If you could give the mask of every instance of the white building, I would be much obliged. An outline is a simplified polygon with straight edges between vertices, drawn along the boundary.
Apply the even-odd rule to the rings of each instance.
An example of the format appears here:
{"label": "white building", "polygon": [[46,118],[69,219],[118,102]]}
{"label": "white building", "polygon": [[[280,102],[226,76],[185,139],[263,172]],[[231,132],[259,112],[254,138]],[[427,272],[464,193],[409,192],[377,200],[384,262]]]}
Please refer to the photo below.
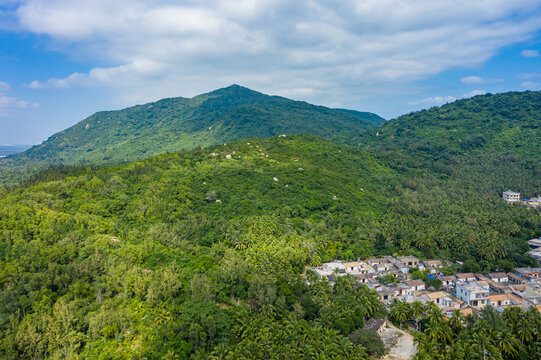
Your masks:
{"label": "white building", "polygon": [[489,295],[489,301],[491,306],[495,308],[507,306],[512,305],[511,300],[507,294],[498,294],[496,295]]}
{"label": "white building", "polygon": [[505,201],[510,202],[516,202],[520,201],[520,193],[517,193],[510,190],[503,192],[503,194],[502,196]]}
{"label": "white building", "polygon": [[491,280],[497,283],[507,283],[509,280],[507,274],[503,272],[499,272],[497,273],[492,273],[488,274]]}
{"label": "white building", "polygon": [[490,304],[489,299],[489,293],[490,289],[488,284],[483,281],[473,281],[475,282],[457,283],[456,293],[458,298],[465,302],[469,305],[476,308],[483,307]]}

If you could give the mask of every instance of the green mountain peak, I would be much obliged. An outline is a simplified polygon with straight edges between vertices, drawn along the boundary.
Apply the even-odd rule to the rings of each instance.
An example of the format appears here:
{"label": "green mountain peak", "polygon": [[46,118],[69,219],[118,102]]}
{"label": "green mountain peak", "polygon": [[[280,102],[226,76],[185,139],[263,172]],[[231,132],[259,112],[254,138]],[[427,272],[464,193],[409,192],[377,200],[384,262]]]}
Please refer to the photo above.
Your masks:
{"label": "green mountain peak", "polygon": [[265,138],[280,134],[312,134],[351,144],[357,143],[367,129],[372,129],[386,121],[375,114],[331,109],[281,97],[266,95],[238,85],[231,86],[189,98],[168,98],[116,111],[101,111],[65,130],[53,135],[43,143],[15,156],[0,161],[0,173],[4,170],[22,169],[32,166],[64,165],[81,163],[102,164],[120,163],[143,159],[162,153],[196,148],[251,137]]}

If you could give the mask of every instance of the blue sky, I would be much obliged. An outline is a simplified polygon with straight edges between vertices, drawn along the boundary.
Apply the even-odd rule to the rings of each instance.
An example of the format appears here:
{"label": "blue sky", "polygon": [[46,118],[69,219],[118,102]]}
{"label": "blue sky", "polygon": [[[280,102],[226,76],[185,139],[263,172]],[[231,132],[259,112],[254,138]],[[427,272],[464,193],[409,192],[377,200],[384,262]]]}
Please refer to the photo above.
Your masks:
{"label": "blue sky", "polygon": [[235,83],[260,91],[323,105],[375,112],[387,118],[477,94],[541,89],[541,0],[419,0],[415,1],[393,0],[190,0],[186,1],[96,0],[0,0],[0,144],[38,144],[56,132],[72,125],[99,110],[116,109],[165,97],[180,96],[189,97]]}

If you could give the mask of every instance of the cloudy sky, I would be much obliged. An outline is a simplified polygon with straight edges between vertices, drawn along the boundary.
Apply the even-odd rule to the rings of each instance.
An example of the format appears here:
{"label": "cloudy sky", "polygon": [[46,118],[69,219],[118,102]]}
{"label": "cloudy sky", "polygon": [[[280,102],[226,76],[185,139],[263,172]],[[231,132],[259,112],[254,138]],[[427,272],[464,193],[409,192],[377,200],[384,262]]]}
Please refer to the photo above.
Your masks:
{"label": "cloudy sky", "polygon": [[0,144],[36,143],[100,110],[117,109],[166,97],[180,96],[189,97],[235,83],[263,92],[333,107],[341,107],[375,112],[389,119],[404,113],[487,92],[493,93],[514,90],[541,90],[541,0],[275,0],[113,0],[0,0]]}

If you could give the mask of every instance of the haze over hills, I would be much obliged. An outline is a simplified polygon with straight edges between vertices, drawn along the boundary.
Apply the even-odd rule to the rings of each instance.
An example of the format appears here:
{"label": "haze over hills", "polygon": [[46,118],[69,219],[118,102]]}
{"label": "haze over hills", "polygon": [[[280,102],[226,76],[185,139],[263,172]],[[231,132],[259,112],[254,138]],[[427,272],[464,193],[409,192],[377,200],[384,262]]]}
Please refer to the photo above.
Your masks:
{"label": "haze over hills", "polygon": [[191,98],[170,98],[117,111],[107,111],[99,112],[65,130],[50,137],[47,141],[1,163],[0,168],[81,163],[97,164],[127,162],[150,157],[162,153],[202,147],[239,139],[256,137],[263,138],[281,134],[312,134],[349,143],[355,143],[364,131],[381,125],[385,120],[377,115],[370,113],[328,108],[275,96],[270,96],[236,85]]}
{"label": "haze over hills", "polygon": [[0,145],[0,157],[8,156],[17,154],[22,152],[30,148],[32,146],[30,145]]}

